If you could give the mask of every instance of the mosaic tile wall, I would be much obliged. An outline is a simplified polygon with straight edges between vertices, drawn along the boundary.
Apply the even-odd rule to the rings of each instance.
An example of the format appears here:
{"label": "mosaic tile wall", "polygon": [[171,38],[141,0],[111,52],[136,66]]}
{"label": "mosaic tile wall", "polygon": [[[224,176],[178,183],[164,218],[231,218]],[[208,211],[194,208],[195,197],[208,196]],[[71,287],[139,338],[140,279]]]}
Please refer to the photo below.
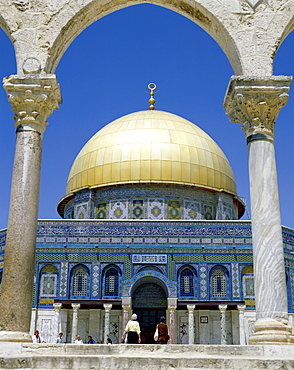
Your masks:
{"label": "mosaic tile wall", "polygon": [[[76,194],[74,201],[74,217],[73,214],[73,203],[71,200],[65,208],[65,219],[73,218],[77,219],[86,218],[113,219],[150,219],[155,220],[170,219],[174,220],[179,219],[191,220],[198,219],[205,219],[209,220],[216,219],[237,219],[237,208],[233,201],[233,197],[227,194],[222,194],[210,192],[203,190],[177,186],[163,186],[157,184],[153,186],[149,185],[139,186],[124,186],[106,189],[90,190],[85,190]],[[88,209],[84,206],[88,202]]]}
{"label": "mosaic tile wall", "polygon": [[[80,264],[87,266],[90,273],[90,299],[102,299],[102,291],[101,287],[103,267],[113,264],[119,267],[121,272],[120,282],[121,286],[120,291],[126,295],[131,292],[133,284],[141,278],[151,276],[158,278],[166,285],[170,297],[177,297],[179,293],[179,269],[184,266],[191,266],[195,271],[195,300],[209,300],[210,290],[210,270],[216,266],[221,266],[227,269],[229,276],[229,300],[241,300],[245,299],[248,309],[254,309],[254,297],[250,293],[250,285],[252,281],[252,276],[248,276],[251,280],[242,279],[242,273],[245,267],[253,264],[251,230],[250,222],[242,221],[160,221],[144,221],[139,219],[132,221],[67,220],[39,221],[38,226],[36,263],[37,267],[36,282],[41,281],[39,271],[47,264],[53,264],[58,271],[57,298],[68,299],[70,290],[70,269]],[[294,288],[294,255],[290,253],[294,247],[294,231],[283,227],[283,233],[285,249],[285,262],[289,277],[288,294],[291,301],[290,312],[294,312],[294,305],[292,299]],[[0,232],[0,270],[3,265],[5,230]],[[52,307],[53,300],[49,298],[39,302],[39,307]],[[39,287],[35,285],[34,289],[37,295]]]}

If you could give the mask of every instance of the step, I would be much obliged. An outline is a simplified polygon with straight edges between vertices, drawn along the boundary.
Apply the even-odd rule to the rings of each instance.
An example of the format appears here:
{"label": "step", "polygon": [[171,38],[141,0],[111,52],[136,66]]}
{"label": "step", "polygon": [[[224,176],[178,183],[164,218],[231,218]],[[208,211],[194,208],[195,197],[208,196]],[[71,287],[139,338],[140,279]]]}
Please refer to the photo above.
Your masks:
{"label": "step", "polygon": [[261,369],[275,370],[280,369],[286,370],[294,369],[294,345],[273,346],[272,345],[260,346],[179,345],[76,345],[66,344],[60,345],[48,344],[0,343],[0,369],[33,369],[44,370],[55,369],[93,370],[107,369],[112,370],[137,369],[152,370],[187,369],[191,370],[202,369],[224,369],[228,370]]}

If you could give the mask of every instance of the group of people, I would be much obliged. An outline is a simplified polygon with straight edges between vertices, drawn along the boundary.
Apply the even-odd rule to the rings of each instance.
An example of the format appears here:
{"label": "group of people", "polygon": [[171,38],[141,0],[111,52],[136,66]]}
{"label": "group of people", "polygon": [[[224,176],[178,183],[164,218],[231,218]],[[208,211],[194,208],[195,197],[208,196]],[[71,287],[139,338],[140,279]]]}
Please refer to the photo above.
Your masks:
{"label": "group of people", "polygon": [[[121,340],[125,343],[136,344],[141,343],[141,338],[140,334],[141,334],[139,322],[137,320],[137,315],[133,314],[128,322],[126,326]],[[165,344],[169,341],[168,327],[166,324],[164,315],[162,316],[159,323],[156,327],[156,337],[154,337],[155,341],[160,344]],[[38,329],[36,330],[32,338],[34,343],[45,343],[45,341],[40,337]],[[60,344],[64,343],[63,340],[63,334],[64,333],[60,332],[55,342],[55,343]],[[78,334],[74,344],[83,344],[83,340],[81,338]],[[96,344],[95,340],[90,336],[88,336],[88,340],[87,344]],[[106,343],[108,344],[112,344],[112,340],[109,338],[107,338]]]}
{"label": "group of people", "polygon": [[[133,344],[141,343],[141,338],[140,334],[141,334],[139,322],[137,320],[137,315],[133,314],[127,324],[124,331],[122,338],[121,338],[124,343],[128,343]],[[164,316],[162,316],[159,323],[156,327],[156,331],[157,335],[154,338],[155,341],[160,344],[167,344],[168,340],[169,340],[168,327],[166,324],[166,321]]]}

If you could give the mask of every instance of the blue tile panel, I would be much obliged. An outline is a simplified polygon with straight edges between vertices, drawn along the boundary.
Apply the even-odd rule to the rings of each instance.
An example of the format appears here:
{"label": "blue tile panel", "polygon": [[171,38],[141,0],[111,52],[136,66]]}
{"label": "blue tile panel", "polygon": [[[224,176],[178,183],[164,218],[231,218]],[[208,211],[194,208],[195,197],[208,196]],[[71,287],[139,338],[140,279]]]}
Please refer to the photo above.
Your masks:
{"label": "blue tile panel", "polygon": [[[103,299],[103,271],[111,265],[115,266],[121,271],[120,282],[120,292],[124,295],[130,294],[134,285],[140,279],[147,276],[160,279],[166,287],[170,297],[179,297],[179,271],[187,266],[195,271],[195,296],[186,299],[209,300],[211,291],[210,272],[215,268],[220,267],[229,272],[227,300],[243,300],[242,270],[253,263],[251,231],[251,225],[249,221],[183,221],[109,220],[40,220],[38,224],[36,264],[36,282],[40,281],[40,271],[47,263],[55,266],[58,272],[58,290],[56,298],[67,299],[70,295],[70,271],[76,266],[81,264],[87,267],[90,273],[89,280],[89,299]],[[283,233],[285,252],[285,263],[288,280],[287,286],[289,301],[289,312],[294,312],[293,294],[294,290],[294,253],[294,230],[283,227]],[[38,300],[39,286],[34,285],[34,306],[43,307],[52,307],[52,302],[48,299]],[[0,235],[0,272],[3,268],[3,264],[6,230],[1,230]],[[245,300],[248,309],[255,309],[254,300]]]}

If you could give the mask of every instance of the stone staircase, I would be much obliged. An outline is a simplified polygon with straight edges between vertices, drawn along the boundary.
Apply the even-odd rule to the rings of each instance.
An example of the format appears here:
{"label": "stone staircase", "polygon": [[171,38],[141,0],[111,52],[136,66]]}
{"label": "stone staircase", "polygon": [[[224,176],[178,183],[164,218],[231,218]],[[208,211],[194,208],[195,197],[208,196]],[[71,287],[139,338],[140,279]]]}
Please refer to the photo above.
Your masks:
{"label": "stone staircase", "polygon": [[150,370],[185,369],[193,370],[200,369],[220,369],[233,370],[256,369],[283,370],[294,369],[294,345],[243,346],[199,345],[131,345],[127,344],[113,345],[82,345],[64,344],[60,345],[52,344],[8,343],[0,342],[0,369],[37,369],[41,370],[54,369],[94,370],[98,369],[109,370],[139,369]]}

